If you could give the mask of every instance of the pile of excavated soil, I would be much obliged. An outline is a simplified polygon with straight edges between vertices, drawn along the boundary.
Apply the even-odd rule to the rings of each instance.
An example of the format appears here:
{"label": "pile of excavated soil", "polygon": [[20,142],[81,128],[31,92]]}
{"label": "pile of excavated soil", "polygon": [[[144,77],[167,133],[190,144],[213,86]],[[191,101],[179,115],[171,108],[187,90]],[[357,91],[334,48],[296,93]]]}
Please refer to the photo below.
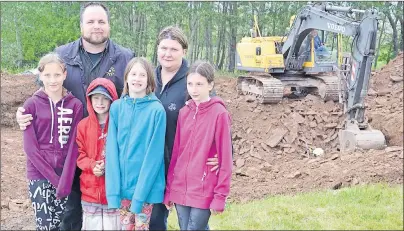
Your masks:
{"label": "pile of excavated soil", "polygon": [[[220,96],[224,99],[232,117],[232,127],[234,151],[234,171],[231,200],[242,201],[261,198],[266,195],[283,194],[290,194],[327,188],[330,189],[371,182],[385,182],[401,184],[403,180],[403,153],[402,144],[397,144],[382,150],[357,151],[353,153],[339,153],[338,148],[338,129],[342,127],[344,116],[340,105],[331,101],[325,103],[317,96],[309,95],[304,98],[292,100],[286,98],[278,104],[259,104],[247,96],[241,96],[236,93],[236,78],[217,78],[216,89]],[[313,156],[311,151],[315,148],[322,148],[325,152],[322,156]],[[388,108],[387,103],[383,108]],[[396,135],[400,132],[396,130]]]}
{"label": "pile of excavated soil", "polygon": [[[366,114],[373,128],[381,130],[386,137],[388,147],[384,150],[357,151],[353,153],[339,153],[338,148],[338,130],[342,127],[344,118],[342,106],[338,103],[330,102],[324,102],[318,96],[310,95],[304,98],[291,100],[286,98],[278,104],[259,104],[248,96],[241,96],[236,93],[236,78],[218,78],[216,86],[218,92],[225,100],[233,120],[234,168],[233,186],[232,195],[234,200],[245,200],[257,198],[267,195],[301,192],[323,188],[336,188],[360,183],[379,182],[402,183],[403,179],[403,85],[403,53],[379,71],[373,73],[370,84],[369,95],[366,99]],[[322,148],[326,153],[321,156],[313,156],[311,151],[315,148]]]}
{"label": "pile of excavated soil", "polygon": [[372,126],[376,129],[381,130],[386,137],[387,143],[390,145],[403,145],[403,67],[403,53],[400,53],[395,59],[375,73],[372,77],[368,96],[366,100],[368,107],[367,114]]}
{"label": "pile of excavated soil", "polygon": [[1,126],[14,127],[18,127],[15,119],[15,115],[17,108],[22,106],[26,99],[30,97],[39,87],[35,84],[35,75],[13,75],[5,73],[1,73]]}

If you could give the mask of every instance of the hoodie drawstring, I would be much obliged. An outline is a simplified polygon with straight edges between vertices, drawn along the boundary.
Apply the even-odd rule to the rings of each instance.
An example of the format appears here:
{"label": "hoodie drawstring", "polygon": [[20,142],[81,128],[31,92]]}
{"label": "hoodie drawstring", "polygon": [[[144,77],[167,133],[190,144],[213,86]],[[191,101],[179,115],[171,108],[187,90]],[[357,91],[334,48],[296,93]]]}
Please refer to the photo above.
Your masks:
{"label": "hoodie drawstring", "polygon": [[54,118],[53,103],[51,99],[49,98],[48,98],[49,100],[51,112],[52,117],[51,128],[51,132],[50,130],[51,137],[49,143],[53,143],[53,132]]}

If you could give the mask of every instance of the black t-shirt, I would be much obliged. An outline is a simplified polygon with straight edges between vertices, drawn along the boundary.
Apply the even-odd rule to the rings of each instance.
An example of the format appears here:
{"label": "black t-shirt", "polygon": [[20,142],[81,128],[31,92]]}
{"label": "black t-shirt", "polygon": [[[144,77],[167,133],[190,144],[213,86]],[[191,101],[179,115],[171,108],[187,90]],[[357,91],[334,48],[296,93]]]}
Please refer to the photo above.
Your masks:
{"label": "black t-shirt", "polygon": [[92,54],[94,53],[91,53],[87,52],[87,53],[89,56],[93,64],[97,64],[100,59],[103,52]]}

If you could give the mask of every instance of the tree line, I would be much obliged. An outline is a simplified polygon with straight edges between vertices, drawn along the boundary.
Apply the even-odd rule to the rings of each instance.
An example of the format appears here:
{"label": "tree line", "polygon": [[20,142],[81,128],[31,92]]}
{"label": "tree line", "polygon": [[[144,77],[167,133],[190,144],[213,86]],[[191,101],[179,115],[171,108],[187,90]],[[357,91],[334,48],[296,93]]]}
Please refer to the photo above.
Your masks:
{"label": "tree line", "polygon": [[[262,36],[282,36],[286,34],[291,16],[296,14],[308,2],[201,2],[193,1],[191,2],[105,2],[111,12],[111,38],[120,45],[130,48],[139,56],[145,56],[156,64],[156,39],[160,30],[169,25],[176,25],[183,29],[189,40],[189,48],[186,56],[191,62],[198,59],[210,60],[219,70],[234,71],[236,43],[244,36],[249,36],[253,21],[253,14],[257,15]],[[20,70],[34,67],[41,56],[58,46],[76,40],[80,35],[79,15],[81,2],[1,2],[1,68],[12,71]],[[398,2],[340,2],[341,5],[362,9],[374,7],[379,11],[380,15],[378,38],[377,62],[385,63],[396,56],[398,52],[403,50],[403,1]],[[346,47],[350,41],[346,41]]]}

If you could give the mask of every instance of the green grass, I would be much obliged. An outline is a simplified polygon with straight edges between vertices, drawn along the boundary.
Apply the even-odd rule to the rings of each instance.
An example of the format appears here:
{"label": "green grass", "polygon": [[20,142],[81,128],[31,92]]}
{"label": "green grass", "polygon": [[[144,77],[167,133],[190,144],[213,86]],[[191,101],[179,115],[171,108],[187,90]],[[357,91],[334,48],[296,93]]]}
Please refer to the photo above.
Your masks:
{"label": "green grass", "polygon": [[[293,196],[278,196],[270,197],[264,200],[256,201],[243,204],[229,204],[222,215],[212,216],[209,223],[211,230],[242,230],[262,229],[271,230],[338,230],[342,229],[349,230],[403,230],[403,185],[389,186],[385,184],[375,184],[342,189],[335,191],[325,191],[300,194]],[[179,229],[174,208],[169,217],[168,222],[170,230]]]}

